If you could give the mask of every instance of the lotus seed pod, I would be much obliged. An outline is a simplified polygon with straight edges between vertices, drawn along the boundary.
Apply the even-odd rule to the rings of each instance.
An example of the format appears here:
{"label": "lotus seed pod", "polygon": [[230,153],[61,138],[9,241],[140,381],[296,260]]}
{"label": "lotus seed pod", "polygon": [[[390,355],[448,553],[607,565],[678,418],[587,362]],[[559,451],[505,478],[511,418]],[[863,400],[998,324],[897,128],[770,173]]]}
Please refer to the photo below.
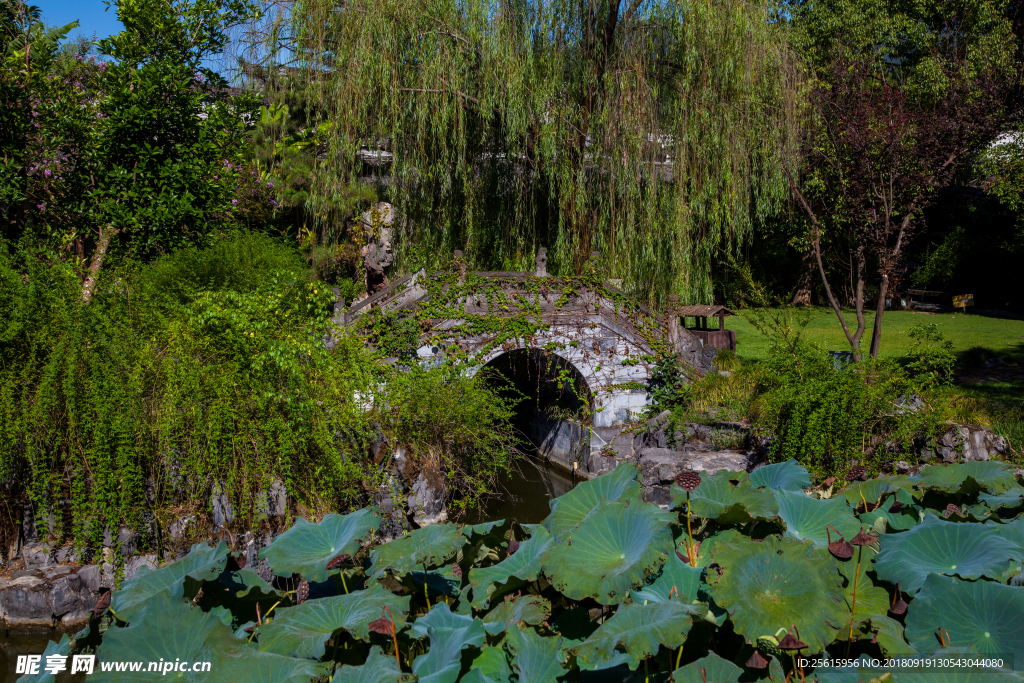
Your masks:
{"label": "lotus seed pod", "polygon": [[888,510],[893,513],[897,513],[901,511],[904,506],[904,504],[898,501],[894,501]]}
{"label": "lotus seed pod", "polygon": [[867,546],[872,545],[878,541],[878,537],[876,536],[864,533],[863,529],[850,541],[853,545],[862,546]]}
{"label": "lotus seed pod", "polygon": [[779,641],[773,636],[767,635],[757,638],[756,645],[758,650],[770,656],[781,657],[783,653],[778,647]]}
{"label": "lotus seed pod", "polygon": [[753,653],[744,665],[749,668],[760,669],[764,669],[768,667],[769,662],[755,649]]}
{"label": "lotus seed pod", "polygon": [[847,476],[847,480],[850,481],[866,480],[868,477],[868,471],[864,466],[856,465],[850,469]]}
{"label": "lotus seed pod", "polygon": [[370,631],[382,635],[391,635],[391,622],[384,615],[381,618],[369,623],[368,627]]}
{"label": "lotus seed pod", "polygon": [[346,554],[341,554],[332,559],[327,565],[326,569],[331,570],[341,567],[345,564],[350,560],[350,556]]}
{"label": "lotus seed pod", "polygon": [[675,480],[676,484],[685,490],[691,492],[699,486],[702,480],[699,474],[694,471],[684,471],[676,475]]}
{"label": "lotus seed pod", "polygon": [[298,604],[301,604],[307,600],[309,596],[310,588],[308,581],[302,580],[299,584],[296,590],[296,599]]}
{"label": "lotus seed pod", "polygon": [[851,558],[854,552],[853,546],[841,536],[840,539],[829,544],[828,545],[829,552],[838,559],[845,560]]}
{"label": "lotus seed pod", "polygon": [[951,515],[955,515],[960,516],[961,512],[958,506],[951,503],[946,506],[945,512],[945,517],[950,517]]}
{"label": "lotus seed pod", "polygon": [[780,641],[778,646],[780,650],[784,650],[786,651],[803,649],[808,647],[808,645],[799,639],[794,633],[797,633],[795,624],[789,633]]}

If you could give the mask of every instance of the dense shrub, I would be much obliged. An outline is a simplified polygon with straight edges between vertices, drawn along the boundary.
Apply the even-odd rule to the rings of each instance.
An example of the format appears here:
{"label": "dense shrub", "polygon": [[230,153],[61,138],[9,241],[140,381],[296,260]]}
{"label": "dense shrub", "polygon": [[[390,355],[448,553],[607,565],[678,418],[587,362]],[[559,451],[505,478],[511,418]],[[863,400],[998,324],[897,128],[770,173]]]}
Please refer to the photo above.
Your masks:
{"label": "dense shrub", "polygon": [[315,515],[365,504],[385,473],[372,459],[370,445],[382,432],[392,446],[408,443],[412,451],[439,457],[453,477],[448,487],[452,497],[477,492],[506,461],[511,448],[502,405],[482,384],[445,367],[397,369],[368,352],[362,338],[341,333],[333,350],[323,344],[331,329],[332,294],[320,282],[309,279],[293,250],[268,238],[240,233],[206,249],[185,249],[142,268],[111,270],[91,304],[80,303],[80,277],[70,266],[50,265],[24,249],[12,256],[0,248],[0,483],[12,499],[24,494],[42,511],[55,511],[65,533],[84,545],[97,544],[107,526],[140,526],[154,514],[158,519],[173,505],[201,512],[208,509],[211,489],[227,490],[243,527],[259,522],[255,496],[279,477],[298,504]]}

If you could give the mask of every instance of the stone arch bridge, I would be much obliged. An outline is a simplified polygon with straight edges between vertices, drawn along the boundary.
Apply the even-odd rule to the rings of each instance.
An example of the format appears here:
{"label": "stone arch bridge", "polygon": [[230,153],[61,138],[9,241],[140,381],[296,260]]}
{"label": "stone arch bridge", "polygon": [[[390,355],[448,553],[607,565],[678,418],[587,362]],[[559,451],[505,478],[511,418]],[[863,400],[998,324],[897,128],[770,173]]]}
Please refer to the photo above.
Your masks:
{"label": "stone arch bridge", "polygon": [[539,408],[533,416],[528,434],[541,455],[556,464],[587,478],[602,470],[600,452],[629,424],[635,422],[648,404],[647,383],[652,373],[656,346],[667,342],[698,374],[710,371],[716,350],[707,348],[681,325],[675,300],[660,314],[631,299],[599,276],[595,251],[588,266],[589,277],[557,278],[546,273],[546,249],[539,251],[533,272],[467,272],[460,252],[455,252],[455,267],[451,272],[409,274],[350,307],[341,299],[335,305],[335,322],[342,326],[371,326],[414,320],[420,333],[411,348],[423,362],[440,361],[455,347],[471,373],[485,366],[508,365],[515,356],[544,371],[571,375],[578,386],[581,381],[586,404],[575,419],[549,415]]}

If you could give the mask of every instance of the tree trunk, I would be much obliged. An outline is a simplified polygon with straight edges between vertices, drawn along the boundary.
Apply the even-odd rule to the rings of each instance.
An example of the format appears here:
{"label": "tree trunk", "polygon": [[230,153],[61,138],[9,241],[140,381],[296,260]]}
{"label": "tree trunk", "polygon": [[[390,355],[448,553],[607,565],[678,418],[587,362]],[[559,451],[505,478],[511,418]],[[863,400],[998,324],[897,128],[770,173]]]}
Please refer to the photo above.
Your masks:
{"label": "tree trunk", "polygon": [[87,304],[91,301],[102,265],[113,237],[117,235],[119,231],[112,226],[107,226],[107,229],[101,229],[98,241],[90,262],[88,274],[82,286],[82,301]]}
{"label": "tree trunk", "polygon": [[888,275],[883,273],[880,286],[879,296],[876,305],[876,312],[870,349],[870,354],[872,358],[877,358],[880,347],[881,336],[882,320],[885,309],[885,304],[889,281]]}
{"label": "tree trunk", "polygon": [[790,303],[791,306],[811,306],[813,302],[812,299],[812,291],[814,276],[816,268],[816,263],[813,246],[802,255],[801,268],[796,290]]}

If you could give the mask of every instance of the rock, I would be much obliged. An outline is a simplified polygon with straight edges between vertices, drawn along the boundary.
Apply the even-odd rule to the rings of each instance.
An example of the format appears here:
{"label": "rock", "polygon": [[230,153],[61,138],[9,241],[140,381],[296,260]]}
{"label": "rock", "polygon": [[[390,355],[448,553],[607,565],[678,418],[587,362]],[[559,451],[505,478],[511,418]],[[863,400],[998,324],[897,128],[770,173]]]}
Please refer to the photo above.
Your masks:
{"label": "rock", "polygon": [[598,452],[591,452],[586,462],[587,473],[593,476],[612,470],[617,466],[619,462],[628,458],[618,458],[616,453],[610,449],[606,449]]}
{"label": "rock", "polygon": [[901,394],[894,402],[897,407],[896,414],[902,414],[906,412],[915,412],[926,406],[925,404],[917,394],[910,394],[909,398],[906,394]]}
{"label": "rock", "polygon": [[689,468],[693,470],[705,471],[711,474],[723,469],[731,471],[749,471],[759,462],[754,454],[734,451],[696,451],[690,453]]}
{"label": "rock", "polygon": [[659,485],[669,486],[679,472],[689,469],[689,454],[664,448],[645,448],[640,451],[638,461],[644,487]]}
{"label": "rock", "polygon": [[215,491],[211,499],[212,517],[214,525],[219,528],[229,526],[234,520],[233,509],[229,498],[225,492],[221,491]]}
{"label": "rock", "polygon": [[53,567],[47,568],[43,570],[44,577],[47,579],[52,580],[64,575],[73,573],[70,567],[63,565]]}
{"label": "rock", "polygon": [[169,525],[168,532],[171,537],[175,539],[183,539],[187,534],[189,529],[195,527],[195,517],[191,515],[185,515],[178,518]]}
{"label": "rock", "polygon": [[411,487],[412,492],[408,499],[408,507],[412,514],[413,522],[421,527],[427,525],[446,521],[448,517],[445,505],[445,495],[446,491],[444,475],[435,468],[429,467],[423,469],[416,477]]}
{"label": "rock", "polygon": [[[931,446],[936,454],[946,463],[962,462],[974,460],[984,461],[1008,453],[1009,445],[1005,438],[996,434],[987,428],[968,424],[953,424],[948,431],[932,442]],[[926,446],[922,451],[929,450]]]}
{"label": "rock", "polygon": [[650,486],[645,488],[643,495],[643,501],[650,503],[655,504],[664,509],[669,509],[673,503],[670,487],[666,486]]}
{"label": "rock", "polygon": [[633,457],[638,449],[642,448],[644,444],[644,434],[623,433],[613,438],[610,444],[610,448],[620,457]]}
{"label": "rock", "polygon": [[41,570],[32,568],[22,569],[16,570],[12,573],[11,580],[29,576],[42,579],[45,579],[45,575]]}
{"label": "rock", "polygon": [[148,555],[138,555],[130,557],[124,564],[124,580],[128,580],[135,577],[143,567],[153,570],[158,569],[157,560],[157,555],[152,554]]}
{"label": "rock", "polygon": [[49,553],[50,549],[47,545],[39,544],[25,546],[22,551],[22,555],[26,568],[46,567],[49,562]]}
{"label": "rock", "polygon": [[111,562],[105,561],[100,565],[101,569],[101,576],[100,581],[102,586],[113,588],[115,584],[115,567]]}
{"label": "rock", "polygon": [[77,575],[63,577],[54,581],[49,593],[49,601],[51,613],[58,618],[70,612],[82,609],[85,605],[89,592],[84,586]]}
{"label": "rock", "polygon": [[89,565],[80,569],[77,573],[84,586],[92,593],[98,593],[102,585],[101,576],[102,571],[100,565]]}
{"label": "rock", "polygon": [[48,584],[42,579],[35,577],[25,576],[6,583],[0,596],[8,626],[52,626],[52,615],[48,599]]}
{"label": "rock", "polygon": [[124,527],[119,527],[116,541],[113,537],[111,529],[108,527],[104,532],[103,544],[104,548],[109,548],[120,547],[123,554],[128,555],[134,553],[137,546],[137,538],[130,528]]}
{"label": "rock", "polygon": [[73,627],[81,626],[85,624],[89,621],[92,611],[94,605],[89,605],[78,610],[67,613],[61,619],[61,625],[66,628],[70,629]]}

